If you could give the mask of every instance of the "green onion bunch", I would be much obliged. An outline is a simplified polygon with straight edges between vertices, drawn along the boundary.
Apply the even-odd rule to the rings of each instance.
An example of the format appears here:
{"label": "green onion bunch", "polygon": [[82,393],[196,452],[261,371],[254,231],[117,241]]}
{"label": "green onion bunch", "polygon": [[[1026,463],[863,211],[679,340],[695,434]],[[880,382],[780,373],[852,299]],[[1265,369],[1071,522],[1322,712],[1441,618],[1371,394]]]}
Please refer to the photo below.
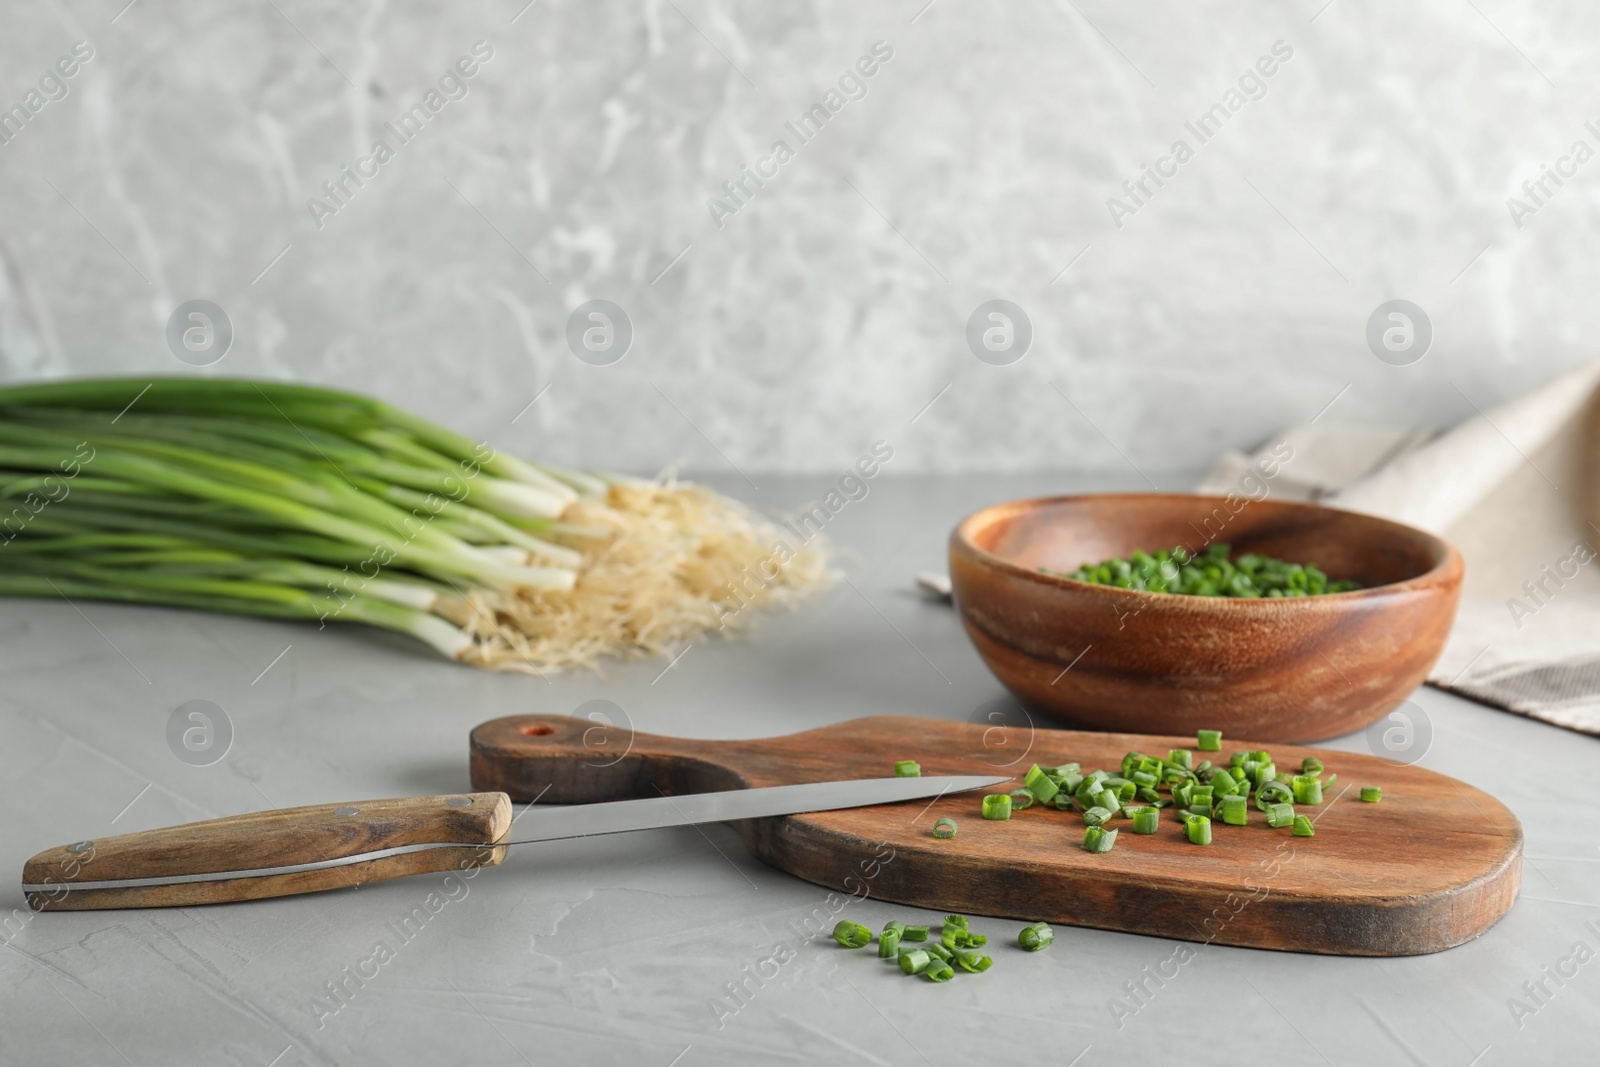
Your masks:
{"label": "green onion bunch", "polygon": [[[277,382],[197,378],[75,380],[0,387],[0,596],[113,600],[291,619],[366,623],[411,634],[452,659],[511,669],[563,666],[629,647],[654,648],[717,623],[715,580],[737,574],[772,550],[766,529],[731,502],[696,487],[668,486],[526,462],[374,399],[334,390]],[[803,585],[816,571],[792,566],[777,584]]]}
{"label": "green onion bunch", "polygon": [[1087,583],[1154,592],[1241,598],[1292,598],[1344,592],[1362,588],[1352,580],[1332,580],[1315,565],[1291,563],[1254,553],[1244,553],[1230,561],[1230,544],[1214,542],[1204,553],[1192,554],[1180,546],[1151,553],[1136,550],[1127,558],[1112,558],[1096,564],[1085,564],[1069,574],[1040,567],[1042,572]]}

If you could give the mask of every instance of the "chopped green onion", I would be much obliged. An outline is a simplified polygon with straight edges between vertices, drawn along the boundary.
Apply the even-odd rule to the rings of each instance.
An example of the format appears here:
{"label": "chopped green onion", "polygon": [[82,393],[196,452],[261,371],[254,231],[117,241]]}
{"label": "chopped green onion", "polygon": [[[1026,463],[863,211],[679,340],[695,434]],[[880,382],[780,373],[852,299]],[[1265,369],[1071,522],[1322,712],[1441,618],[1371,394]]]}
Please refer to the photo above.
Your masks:
{"label": "chopped green onion", "polygon": [[1032,798],[1042,804],[1048,802],[1058,794],[1060,788],[1041,767],[1036,764],[1030,768],[1024,779],[1024,788],[1031,794]]}
{"label": "chopped green onion", "polygon": [[964,932],[956,938],[958,947],[972,948],[986,945],[987,941],[987,936],[979,933],[975,933],[968,931],[962,931]]}
{"label": "chopped green onion", "polygon": [[1147,808],[1136,812],[1133,816],[1132,829],[1135,834],[1148,835],[1158,833],[1160,821],[1160,810],[1156,808]]}
{"label": "chopped green onion", "polygon": [[1011,814],[1012,806],[1012,797],[1003,793],[984,796],[982,803],[982,818],[989,820],[1008,820]]}
{"label": "chopped green onion", "polygon": [[956,951],[955,956],[955,961],[961,968],[969,973],[981,973],[989,968],[992,964],[992,960],[989,956],[965,951]]}
{"label": "chopped green onion", "polygon": [[879,958],[897,958],[901,937],[899,933],[886,928],[879,936]]}
{"label": "chopped green onion", "polygon": [[1315,835],[1314,826],[1311,819],[1304,815],[1295,815],[1292,827],[1293,836],[1309,837]]}
{"label": "chopped green onion", "polygon": [[1194,844],[1201,845],[1210,845],[1212,841],[1212,832],[1211,821],[1208,817],[1201,815],[1193,815],[1186,820],[1186,833],[1189,841]]}
{"label": "chopped green onion", "polygon": [[911,759],[895,762],[894,773],[895,777],[921,777],[921,772],[920,763]]}
{"label": "chopped green onion", "polygon": [[1248,805],[1245,797],[1234,795],[1222,797],[1220,804],[1223,822],[1228,825],[1239,826],[1247,825],[1248,819]]}
{"label": "chopped green onion", "polygon": [[1051,927],[1046,922],[1038,922],[1022,928],[1018,936],[1018,944],[1026,951],[1039,951],[1052,943],[1054,935]]}
{"label": "chopped green onion", "polygon": [[1291,804],[1283,803],[1268,804],[1264,809],[1268,826],[1272,828],[1280,828],[1292,825],[1295,818],[1295,813]]}
{"label": "chopped green onion", "polygon": [[901,932],[901,940],[912,942],[926,942],[929,935],[929,927],[925,925],[906,925]]}
{"label": "chopped green onion", "polygon": [[1193,765],[1193,754],[1190,750],[1184,749],[1174,749],[1169,751],[1169,760],[1186,769],[1192,769]]}
{"label": "chopped green onion", "polygon": [[947,817],[941,817],[936,822],[932,830],[932,834],[935,838],[944,839],[953,838],[957,832],[957,824],[954,819]]}
{"label": "chopped green onion", "polygon": [[1083,820],[1088,827],[1095,828],[1110,820],[1113,814],[1109,809],[1098,806],[1090,808],[1083,813]]}
{"label": "chopped green onion", "polygon": [[1103,853],[1111,851],[1114,847],[1118,831],[1114,829],[1108,830],[1096,825],[1091,825],[1086,829],[1082,847],[1092,853]]}
{"label": "chopped green onion", "polygon": [[1318,778],[1307,775],[1294,776],[1291,784],[1295,803],[1303,805],[1315,805],[1322,803],[1322,783]]}
{"label": "chopped green onion", "polygon": [[941,960],[931,964],[924,972],[925,977],[932,982],[944,982],[953,978],[955,973],[953,967],[947,962]]}
{"label": "chopped green onion", "polygon": [[1209,752],[1216,752],[1220,751],[1223,734],[1220,730],[1200,729],[1197,733],[1197,747],[1200,751]]}
{"label": "chopped green onion", "polygon": [[1051,802],[1054,807],[1059,810],[1071,810],[1075,804],[1072,796],[1067,791],[1063,790],[1056,795]]}
{"label": "chopped green onion", "polygon": [[1301,774],[1315,777],[1321,775],[1324,769],[1324,764],[1317,758],[1307,756],[1302,761],[1301,770]]}
{"label": "chopped green onion", "polygon": [[913,975],[921,973],[928,968],[933,958],[928,951],[918,949],[902,953],[899,957],[899,964],[903,972],[908,975]]}
{"label": "chopped green onion", "polygon": [[907,928],[905,923],[897,921],[890,921],[885,924],[883,932],[885,934],[893,933],[897,939],[903,935]]}
{"label": "chopped green onion", "polygon": [[1261,810],[1265,811],[1272,804],[1279,803],[1292,802],[1295,798],[1293,790],[1279,782],[1269,781],[1261,785],[1256,794],[1256,806]]}
{"label": "chopped green onion", "polygon": [[841,920],[834,928],[833,937],[841,946],[853,949],[863,947],[872,942],[873,936],[868,927],[849,920]]}
{"label": "chopped green onion", "polygon": [[1377,803],[1381,801],[1382,795],[1381,787],[1371,786],[1363,786],[1360,791],[1360,797],[1361,801],[1369,803]]}
{"label": "chopped green onion", "polygon": [[1032,806],[1034,802],[1034,796],[1028,789],[1020,788],[1009,793],[1012,812],[1024,810]]}
{"label": "chopped green onion", "polygon": [[952,949],[939,942],[930,942],[927,946],[926,951],[933,957],[942,961],[947,961],[951,959],[953,955]]}

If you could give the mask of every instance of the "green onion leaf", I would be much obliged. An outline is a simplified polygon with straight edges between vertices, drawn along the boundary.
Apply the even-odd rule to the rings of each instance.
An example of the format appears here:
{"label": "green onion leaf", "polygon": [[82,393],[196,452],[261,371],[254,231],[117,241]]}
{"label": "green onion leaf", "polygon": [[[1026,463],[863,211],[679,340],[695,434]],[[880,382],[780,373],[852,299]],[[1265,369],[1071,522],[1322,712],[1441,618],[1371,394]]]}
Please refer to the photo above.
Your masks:
{"label": "green onion leaf", "polygon": [[1377,803],[1381,801],[1382,795],[1382,791],[1380,787],[1372,786],[1365,786],[1360,789],[1360,797],[1361,801],[1369,803]]}
{"label": "green onion leaf", "polygon": [[1314,826],[1311,819],[1304,815],[1295,815],[1292,827],[1293,836],[1308,837],[1315,835]]}
{"label": "green onion leaf", "polygon": [[982,801],[982,818],[989,820],[1008,820],[1011,814],[1012,806],[1012,797],[1005,794],[994,794],[985,796]]}
{"label": "green onion leaf", "polygon": [[1209,752],[1216,752],[1220,751],[1223,734],[1220,730],[1199,729],[1197,733],[1197,747],[1200,751]]}
{"label": "green onion leaf", "polygon": [[920,764],[913,760],[904,760],[895,762],[894,771],[894,777],[921,777],[921,771]]}
{"label": "green onion leaf", "polygon": [[954,819],[947,817],[941,817],[936,822],[932,830],[932,836],[941,839],[949,839],[955,837],[957,832],[957,824]]}

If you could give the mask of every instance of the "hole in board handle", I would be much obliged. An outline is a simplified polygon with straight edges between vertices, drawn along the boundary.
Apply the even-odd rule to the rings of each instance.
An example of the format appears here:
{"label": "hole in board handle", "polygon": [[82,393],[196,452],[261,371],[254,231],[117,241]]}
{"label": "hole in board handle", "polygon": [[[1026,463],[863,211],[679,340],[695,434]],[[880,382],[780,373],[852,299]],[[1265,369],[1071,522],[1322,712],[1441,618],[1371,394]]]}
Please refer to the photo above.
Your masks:
{"label": "hole in board handle", "polygon": [[552,734],[554,730],[552,726],[541,724],[523,726],[519,731],[526,736],[543,736]]}

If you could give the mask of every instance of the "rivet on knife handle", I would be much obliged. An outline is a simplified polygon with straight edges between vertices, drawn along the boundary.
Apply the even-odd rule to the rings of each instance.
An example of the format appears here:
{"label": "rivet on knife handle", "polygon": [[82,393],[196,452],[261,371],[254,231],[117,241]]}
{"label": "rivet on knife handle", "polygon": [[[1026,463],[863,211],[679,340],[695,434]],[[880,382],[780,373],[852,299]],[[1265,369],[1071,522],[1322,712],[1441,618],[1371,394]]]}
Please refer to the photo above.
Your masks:
{"label": "rivet on knife handle", "polygon": [[40,911],[179,906],[256,899],[342,888],[411,875],[495,865],[504,858],[505,848],[497,846],[512,822],[511,804],[503,792],[376,800],[265,811],[78,843],[43,851],[25,864],[22,884],[30,907]]}

